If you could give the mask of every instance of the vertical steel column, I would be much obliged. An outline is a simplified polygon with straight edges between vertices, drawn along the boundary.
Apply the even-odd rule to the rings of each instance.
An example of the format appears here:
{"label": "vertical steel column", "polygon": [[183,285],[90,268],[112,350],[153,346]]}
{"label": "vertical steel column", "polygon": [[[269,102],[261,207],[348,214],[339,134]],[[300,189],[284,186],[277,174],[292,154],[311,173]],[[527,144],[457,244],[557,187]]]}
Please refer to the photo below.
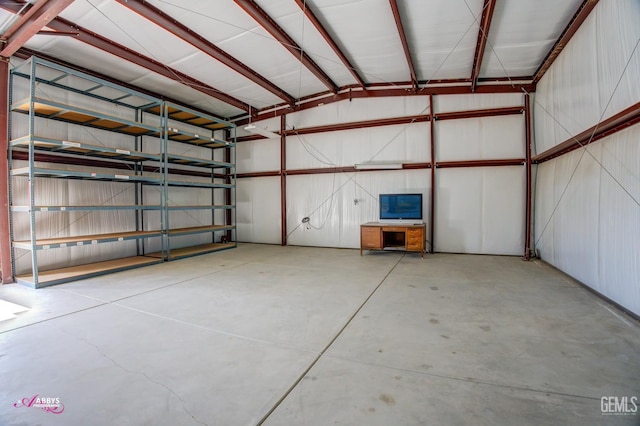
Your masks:
{"label": "vertical steel column", "polygon": [[532,147],[531,136],[531,120],[530,97],[530,93],[525,93],[524,96],[525,132],[526,177],[526,190],[525,237],[524,260],[531,260],[531,248],[532,212],[532,160],[531,151]]}
{"label": "vertical steel column", "polygon": [[[169,179],[168,172],[168,115],[169,107],[166,101],[163,101],[159,104],[161,121],[160,124],[161,129],[160,132],[161,138],[160,142],[161,146],[161,166],[163,169],[161,175],[161,195],[160,199],[161,211],[161,227],[164,231],[164,237],[161,237],[162,251],[166,251],[166,261],[170,260],[170,223],[169,218],[170,214],[169,205],[169,194],[168,183]],[[165,255],[160,256],[165,260]]]}
{"label": "vertical steel column", "polygon": [[286,190],[286,134],[286,114],[282,114],[280,122],[280,162],[281,160],[280,169],[280,177],[281,199],[281,246],[287,246],[287,216],[286,201],[287,197]]}
{"label": "vertical steel column", "polygon": [[9,217],[10,213],[9,194],[10,187],[9,182],[9,161],[8,157],[9,151],[9,134],[8,130],[9,120],[9,116],[8,107],[10,81],[9,83],[10,66],[8,58],[0,58],[0,149],[2,153],[0,157],[0,258],[1,282],[4,284],[13,282],[13,270],[12,265]]}
{"label": "vertical steel column", "polygon": [[[224,202],[225,206],[224,215],[225,213],[225,225],[229,225],[233,224],[237,226],[234,218],[232,210],[226,207],[232,205],[236,194],[232,194],[232,188],[224,188],[225,200]],[[224,168],[225,180],[225,184],[234,184],[234,189],[236,184],[235,175],[235,166],[234,169],[233,176],[230,168]],[[231,148],[227,146],[224,150],[224,163],[231,163],[232,161]],[[232,230],[226,230],[226,238],[227,242],[237,241],[237,236],[234,238],[232,234]],[[231,136],[231,131],[227,128],[225,131],[225,140],[229,140]],[[234,145],[235,143],[235,136],[234,138]]]}
{"label": "vertical steel column", "polygon": [[[136,231],[144,230],[144,225],[140,226],[141,220],[144,224],[144,210],[140,210],[136,207],[133,211],[135,220],[135,227]],[[137,207],[142,204],[141,200],[142,194],[142,186],[140,182],[136,182],[134,185],[134,203]],[[136,245],[136,255],[139,256],[144,253],[144,239],[137,239],[135,243]],[[143,151],[141,146],[142,142],[142,136],[134,136],[134,150],[139,151]],[[142,163],[137,161],[134,164],[134,174],[137,175],[141,174]],[[135,119],[137,122],[141,122],[140,113],[140,109],[135,109]]]}
{"label": "vertical steel column", "polygon": [[431,139],[430,144],[431,166],[431,184],[432,188],[431,192],[430,221],[431,253],[435,253],[435,237],[434,233],[435,227],[435,192],[436,184],[435,171],[436,167],[435,154],[435,128],[433,108],[434,106],[433,99],[433,95],[429,95],[430,131],[430,137]]}
{"label": "vertical steel column", "polygon": [[29,115],[28,136],[29,134],[29,170],[28,185],[29,205],[30,233],[33,281],[34,287],[38,289],[38,267],[36,243],[37,242],[35,212],[34,208],[35,204],[35,195],[34,152],[34,143],[33,138],[35,134],[35,103],[34,99],[36,90],[37,64],[35,60],[32,60],[30,68]]}

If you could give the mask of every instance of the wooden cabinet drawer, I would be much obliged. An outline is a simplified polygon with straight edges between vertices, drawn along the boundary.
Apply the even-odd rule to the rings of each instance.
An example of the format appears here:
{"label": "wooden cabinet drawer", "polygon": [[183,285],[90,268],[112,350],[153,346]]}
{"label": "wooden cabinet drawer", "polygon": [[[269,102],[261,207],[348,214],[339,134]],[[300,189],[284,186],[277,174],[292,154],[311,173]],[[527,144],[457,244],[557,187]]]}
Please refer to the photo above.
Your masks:
{"label": "wooden cabinet drawer", "polygon": [[405,232],[406,228],[402,227],[383,227],[382,230],[384,232]]}
{"label": "wooden cabinet drawer", "polygon": [[407,241],[406,249],[409,250],[417,251],[420,250],[420,252],[423,248],[423,243],[420,241],[411,242]]}
{"label": "wooden cabinet drawer", "polygon": [[361,247],[366,248],[370,248],[381,249],[382,245],[381,230],[377,227],[361,227]]}
{"label": "wooden cabinet drawer", "polygon": [[408,239],[413,238],[415,238],[420,239],[423,235],[423,230],[421,229],[407,229],[407,233],[406,231],[407,237]]}
{"label": "wooden cabinet drawer", "polygon": [[412,251],[422,251],[424,247],[424,234],[423,229],[407,229],[406,236],[406,249]]}

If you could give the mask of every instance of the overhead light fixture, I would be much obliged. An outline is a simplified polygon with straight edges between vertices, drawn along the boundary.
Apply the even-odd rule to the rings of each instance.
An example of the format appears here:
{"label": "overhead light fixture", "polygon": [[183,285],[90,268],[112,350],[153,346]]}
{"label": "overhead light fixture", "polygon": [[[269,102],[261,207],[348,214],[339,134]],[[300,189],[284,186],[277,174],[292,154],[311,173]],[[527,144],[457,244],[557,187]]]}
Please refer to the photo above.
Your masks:
{"label": "overhead light fixture", "polygon": [[367,162],[357,163],[354,165],[355,169],[361,170],[384,169],[403,169],[403,164],[399,161],[365,161]]}
{"label": "overhead light fixture", "polygon": [[253,134],[257,134],[263,136],[267,138],[280,138],[280,134],[275,133],[262,128],[256,126],[252,124],[250,124],[243,128],[246,131]]}

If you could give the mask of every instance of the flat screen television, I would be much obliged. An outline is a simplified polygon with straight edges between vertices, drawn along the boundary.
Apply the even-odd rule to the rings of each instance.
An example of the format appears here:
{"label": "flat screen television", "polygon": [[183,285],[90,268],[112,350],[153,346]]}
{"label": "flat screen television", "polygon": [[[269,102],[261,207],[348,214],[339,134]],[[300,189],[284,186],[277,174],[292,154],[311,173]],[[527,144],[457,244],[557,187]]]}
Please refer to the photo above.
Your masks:
{"label": "flat screen television", "polygon": [[380,221],[422,221],[423,216],[422,207],[422,193],[414,194],[379,194]]}

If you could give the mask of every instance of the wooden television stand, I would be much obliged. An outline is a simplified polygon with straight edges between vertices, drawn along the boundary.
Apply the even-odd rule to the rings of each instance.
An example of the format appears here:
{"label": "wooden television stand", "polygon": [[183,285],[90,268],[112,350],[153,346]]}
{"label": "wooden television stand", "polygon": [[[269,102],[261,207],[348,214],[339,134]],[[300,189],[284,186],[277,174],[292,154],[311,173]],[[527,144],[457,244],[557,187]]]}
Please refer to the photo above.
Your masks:
{"label": "wooden television stand", "polygon": [[402,249],[408,252],[420,252],[422,258],[424,256],[425,248],[426,224],[399,224],[372,222],[361,224],[361,237],[360,256],[363,250],[382,250],[386,248],[393,248]]}

